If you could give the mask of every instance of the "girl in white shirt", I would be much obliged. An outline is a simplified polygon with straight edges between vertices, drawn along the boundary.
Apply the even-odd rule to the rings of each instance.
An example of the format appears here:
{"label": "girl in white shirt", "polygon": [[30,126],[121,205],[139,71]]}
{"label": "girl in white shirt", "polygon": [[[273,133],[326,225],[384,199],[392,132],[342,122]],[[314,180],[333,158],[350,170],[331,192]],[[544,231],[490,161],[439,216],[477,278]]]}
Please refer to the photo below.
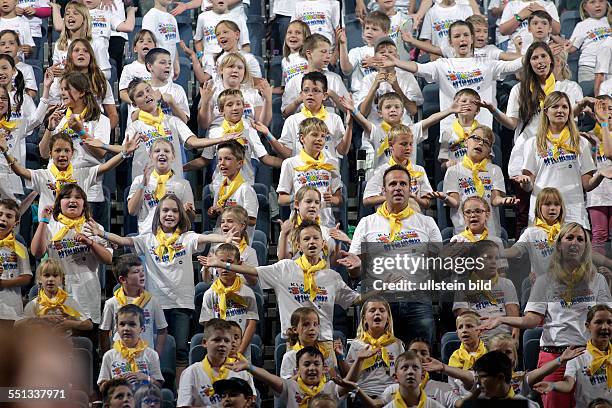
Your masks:
{"label": "girl in white shirt", "polygon": [[305,73],[308,65],[308,62],[302,53],[302,47],[305,39],[311,35],[310,27],[302,21],[297,20],[291,22],[288,27],[285,37],[283,49],[283,58],[281,62],[282,74],[282,79],[281,84],[276,84],[275,90],[282,92],[281,85],[284,85],[293,77],[301,73]]}
{"label": "girl in white shirt", "polygon": [[570,52],[575,52],[581,50],[578,66],[578,81],[593,81],[595,77],[595,72],[596,58],[598,53],[604,47],[603,43],[607,37],[612,36],[612,30],[607,16],[610,6],[607,0],[582,0],[580,4],[580,13],[582,20],[575,26],[570,39],[572,45]]}
{"label": "girl in white shirt", "polygon": [[21,44],[18,33],[12,30],[2,30],[0,33],[0,53],[7,54],[11,56],[15,60],[17,69],[23,74],[27,93],[33,98],[38,95],[38,88],[32,66],[18,60],[17,55],[20,50]]}

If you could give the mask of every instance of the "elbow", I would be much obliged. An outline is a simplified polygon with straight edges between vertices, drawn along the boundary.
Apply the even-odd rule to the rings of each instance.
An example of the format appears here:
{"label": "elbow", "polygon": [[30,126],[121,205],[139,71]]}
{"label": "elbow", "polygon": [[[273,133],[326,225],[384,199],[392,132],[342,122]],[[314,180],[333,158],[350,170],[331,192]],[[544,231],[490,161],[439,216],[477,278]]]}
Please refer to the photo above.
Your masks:
{"label": "elbow", "polygon": [[84,331],[88,331],[93,329],[93,324],[91,320],[89,319],[85,321],[80,325],[82,330]]}

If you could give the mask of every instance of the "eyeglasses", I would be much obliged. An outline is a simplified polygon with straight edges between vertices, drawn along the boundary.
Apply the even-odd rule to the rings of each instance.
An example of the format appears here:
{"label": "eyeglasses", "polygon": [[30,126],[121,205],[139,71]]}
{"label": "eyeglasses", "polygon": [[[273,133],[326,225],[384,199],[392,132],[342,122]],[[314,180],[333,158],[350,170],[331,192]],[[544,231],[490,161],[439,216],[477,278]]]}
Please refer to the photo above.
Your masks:
{"label": "eyeglasses", "polygon": [[462,211],[464,212],[462,213],[467,216],[476,215],[482,215],[482,214],[487,212],[488,211],[481,209],[468,210],[470,209]]}
{"label": "eyeglasses", "polygon": [[146,405],[153,405],[160,404],[161,402],[161,400],[156,398],[146,398],[142,400],[142,403]]}
{"label": "eyeglasses", "polygon": [[323,93],[323,90],[322,90],[318,88],[305,88],[301,91],[305,94],[314,94]]}
{"label": "eyeglasses", "polygon": [[475,142],[480,143],[488,147],[492,147],[490,146],[492,145],[490,141],[475,135],[474,135],[469,138],[469,139],[473,139]]}

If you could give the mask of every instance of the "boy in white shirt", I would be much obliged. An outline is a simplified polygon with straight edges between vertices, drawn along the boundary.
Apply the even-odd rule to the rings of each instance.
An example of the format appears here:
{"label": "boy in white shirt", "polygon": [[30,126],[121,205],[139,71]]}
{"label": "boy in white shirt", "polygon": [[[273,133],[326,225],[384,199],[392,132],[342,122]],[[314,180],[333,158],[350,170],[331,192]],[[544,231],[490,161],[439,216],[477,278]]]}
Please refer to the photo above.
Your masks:
{"label": "boy in white shirt", "polygon": [[[513,39],[517,37],[521,39],[521,51],[523,52],[527,50],[532,43],[537,42],[543,42],[547,44],[551,41],[552,27],[552,17],[545,11],[541,10],[537,10],[528,17],[528,22],[527,31],[513,37]],[[516,41],[512,41],[512,44],[515,45]],[[509,45],[509,50],[512,49]]]}
{"label": "boy in white shirt", "polygon": [[172,57],[169,51],[163,48],[153,48],[145,55],[145,63],[146,69],[151,73],[151,87],[161,95],[161,108],[164,114],[175,116],[185,123],[189,121],[190,111],[186,91],[179,85],[173,82],[170,76],[172,69]]}
{"label": "boy in white shirt", "polygon": [[458,20],[463,20],[475,13],[469,5],[462,5],[456,4],[455,0],[443,0],[442,2],[434,4],[432,8],[428,10],[424,18],[420,38],[430,42],[433,45],[441,47],[448,46],[448,29],[451,24]]}
{"label": "boy in white shirt", "polygon": [[398,10],[395,0],[375,0],[379,11],[387,15],[390,20],[390,27],[387,34],[394,40],[398,48],[398,50],[403,48],[403,42],[400,36],[400,31],[405,30],[412,31],[413,23],[412,18],[402,11]]}
{"label": "boy in white shirt", "polygon": [[242,14],[235,15],[228,8],[228,2],[225,0],[212,0],[212,9],[204,12],[198,16],[196,30],[194,36],[194,45],[199,61],[203,58],[207,61],[223,51],[219,44],[215,33],[215,29],[218,23],[224,20],[230,20],[236,23],[240,29],[240,39],[239,44],[245,52],[250,52],[250,46],[249,33],[246,20]]}
{"label": "boy in white shirt", "polygon": [[129,97],[128,92],[128,86],[133,79],[139,78],[147,81],[151,81],[151,74],[147,69],[145,63],[145,57],[150,50],[156,48],[155,35],[148,30],[141,30],[134,36],[133,45],[133,54],[136,54],[136,59],[131,63],[124,66],[119,81],[119,94],[121,101],[127,103],[129,107],[127,125],[131,124],[131,114],[133,110],[131,108],[132,102]]}
{"label": "boy in white shirt", "polygon": [[0,30],[12,30],[18,33],[21,44],[21,51],[18,55],[22,60],[24,56],[33,55],[35,44],[31,34],[30,25],[28,21],[25,17],[16,15],[17,5],[17,0],[4,0],[0,8]]}
{"label": "boy in white shirt", "polygon": [[335,33],[340,24],[340,5],[338,1],[334,0],[297,0],[295,3],[295,8],[291,17],[291,21],[299,20],[305,22],[310,28],[312,34],[318,33],[323,35],[329,40],[333,47],[335,47]]}
{"label": "boy in white shirt", "polygon": [[143,18],[142,23],[142,28],[147,29],[155,34],[158,47],[166,49],[170,54],[170,59],[174,74],[173,78],[177,79],[180,73],[180,66],[178,52],[176,43],[180,42],[180,38],[178,30],[178,24],[176,18],[168,12],[168,7],[172,4],[172,0],[155,0],[155,6],[149,10]]}
{"label": "boy in white shirt", "polygon": [[500,49],[506,49],[510,52],[515,52],[515,45],[509,39],[517,35],[523,36],[528,30],[528,18],[537,11],[544,11],[548,13],[552,19],[551,25],[553,34],[560,34],[560,21],[558,11],[554,2],[545,0],[538,0],[534,1],[526,0],[520,0],[516,1],[509,1],[503,11],[500,21],[500,38],[495,39]]}

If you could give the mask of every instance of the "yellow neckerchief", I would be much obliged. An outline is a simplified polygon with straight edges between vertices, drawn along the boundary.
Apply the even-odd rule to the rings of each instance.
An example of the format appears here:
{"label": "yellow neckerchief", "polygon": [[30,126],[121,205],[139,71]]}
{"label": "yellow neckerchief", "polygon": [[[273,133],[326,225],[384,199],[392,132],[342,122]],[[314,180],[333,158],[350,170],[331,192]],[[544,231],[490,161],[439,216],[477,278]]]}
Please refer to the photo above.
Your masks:
{"label": "yellow neckerchief", "polygon": [[244,250],[248,247],[248,240],[245,238],[247,237],[242,237],[242,238],[239,244],[239,250],[241,254],[245,251]]}
{"label": "yellow neckerchief", "polygon": [[[372,336],[365,330],[360,336],[360,340],[369,345],[370,345],[372,350],[381,350],[381,357],[386,366],[390,368],[390,358],[387,350],[385,347],[397,341],[396,337],[392,334],[387,332],[383,334],[383,335],[376,339]],[[378,353],[364,360],[362,363],[361,369],[364,370],[374,365],[377,361]]]}
{"label": "yellow neckerchief", "polygon": [[583,280],[585,271],[585,267],[577,267],[570,276],[564,276],[560,278],[561,282],[567,286],[567,287],[562,296],[563,300],[569,305],[573,304],[572,303],[572,299],[575,285]]}
{"label": "yellow neckerchief", "polygon": [[17,126],[17,122],[16,121],[12,122],[10,120],[10,116],[7,120],[6,116],[3,116],[0,120],[0,128],[4,129],[5,130],[10,131],[14,130]]}
{"label": "yellow neckerchief", "polygon": [[54,163],[52,163],[49,169],[56,181],[55,184],[55,191],[57,195],[64,184],[73,183],[77,183],[77,180],[73,176],[73,168],[72,164],[69,164],[65,171],[60,171]]}
{"label": "yellow neckerchief", "polygon": [[[223,135],[232,134],[241,134],[245,131],[244,123],[242,119],[237,123],[232,126],[228,121],[224,119],[221,125],[223,131]],[[243,137],[241,137],[235,140],[243,146],[245,146],[247,142]]]}
{"label": "yellow neckerchief", "polygon": [[382,129],[385,133],[386,134],[385,138],[379,147],[377,151],[377,157],[378,157],[382,156],[385,152],[386,150],[390,148],[389,142],[388,135],[392,126],[385,121],[382,121],[381,125],[380,125]]}
{"label": "yellow neckerchief", "polygon": [[327,264],[325,260],[321,258],[316,264],[312,265],[310,263],[305,255],[301,255],[295,262],[302,270],[304,274],[304,290],[310,293],[310,299],[312,303],[315,299],[317,294],[318,288],[316,284],[315,275],[318,271],[323,270],[327,268]]}
{"label": "yellow neckerchief", "polygon": [[410,160],[408,160],[406,165],[400,164],[402,163],[397,163],[393,157],[391,156],[388,163],[390,167],[391,166],[398,164],[404,167],[409,173],[411,177],[411,179],[418,179],[424,175],[424,172],[416,171],[413,166],[413,165]]}
{"label": "yellow neckerchief", "polygon": [[[489,300],[492,305],[496,305],[497,304],[497,300],[493,295],[491,291],[487,290],[482,290],[481,293]],[[492,288],[496,286],[498,282],[499,278],[499,274],[496,274],[491,280],[491,286]],[[483,279],[473,273],[470,276],[470,280],[474,282],[476,282]]]}
{"label": "yellow neckerchief", "polygon": [[[394,400],[393,398],[394,406],[397,408],[408,408],[408,407],[401,395],[399,388],[394,395]],[[420,388],[420,393],[419,400],[418,404],[416,408],[425,408],[427,399],[427,396],[423,386],[422,385],[418,388]]]}
{"label": "yellow neckerchief", "polygon": [[420,384],[420,386],[424,389],[429,381],[430,380],[430,376],[428,372],[426,371],[425,370],[425,375],[423,379]]}
{"label": "yellow neckerchief", "polygon": [[10,249],[17,254],[20,258],[25,259],[27,255],[27,251],[20,245],[16,242],[15,237],[13,232],[10,232],[4,239],[0,239],[0,247],[6,247]]}
{"label": "yellow neckerchief", "polygon": [[484,159],[480,162],[475,164],[469,157],[468,155],[465,155],[462,160],[462,163],[465,168],[472,171],[472,177],[477,194],[481,197],[485,196],[484,195],[484,185],[482,181],[479,176],[479,172],[487,172],[486,167],[488,163],[488,159]]}
{"label": "yellow neckerchief", "polygon": [[555,241],[560,231],[561,225],[558,221],[554,224],[550,225],[545,221],[540,218],[536,217],[535,226],[541,228],[547,232],[547,241],[549,245],[552,245]]}
{"label": "yellow neckerchief", "polygon": [[81,232],[83,226],[86,221],[85,216],[80,216],[79,218],[73,219],[67,217],[62,214],[58,214],[57,221],[64,225],[53,237],[52,240],[54,242],[62,240],[67,233],[73,228],[76,232]]}
{"label": "yellow neckerchief", "polygon": [[459,349],[452,354],[449,362],[449,366],[461,368],[465,370],[470,370],[477,359],[479,358],[487,352],[486,348],[482,340],[480,339],[479,344],[474,356],[468,351],[462,342]]}
{"label": "yellow neckerchief", "polygon": [[577,155],[577,149],[573,147],[568,143],[570,139],[570,132],[567,126],[561,132],[557,139],[553,139],[552,133],[549,129],[546,136],[547,140],[552,144],[553,159],[558,159],[559,155],[559,149],[561,148],[567,152],[571,152]]}
{"label": "yellow neckerchief", "polygon": [[400,232],[401,228],[402,220],[408,218],[414,214],[414,210],[408,205],[401,211],[398,213],[390,213],[387,206],[387,202],[385,202],[377,209],[376,214],[377,214],[385,218],[389,221],[390,225],[390,233],[389,240],[390,242],[394,241],[396,234]]}
{"label": "yellow neckerchief", "polygon": [[598,146],[598,155],[601,157],[605,157],[603,139],[603,131],[601,126],[598,122],[593,130],[594,135],[598,138],[599,141]]}
{"label": "yellow neckerchief", "polygon": [[301,149],[299,155],[300,160],[306,164],[302,166],[295,167],[294,170],[299,171],[308,171],[312,169],[317,170],[326,170],[331,172],[337,168],[329,163],[325,163],[325,158],[323,152],[320,151],[319,158],[314,158],[309,155],[304,149]]}
{"label": "yellow neckerchief", "polygon": [[224,178],[219,190],[219,194],[217,202],[217,206],[223,208],[226,202],[237,190],[245,181],[240,171],[231,181],[226,177]]}
{"label": "yellow neckerchief", "polygon": [[304,394],[304,398],[302,400],[299,404],[299,408],[304,408],[308,407],[308,401],[313,397],[319,394],[323,389],[326,383],[324,376],[322,376],[318,384],[315,388],[311,388],[311,387],[305,384],[300,376],[298,376],[297,381],[300,391]]}
{"label": "yellow neckerchief", "polygon": [[[133,300],[132,304],[133,304],[142,308],[146,305],[151,298],[151,294],[145,290],[142,290],[141,294]],[[118,301],[120,306],[124,306],[128,304],[127,296],[126,296],[122,287],[121,287],[114,292],[114,296]]]}
{"label": "yellow neckerchief", "polygon": [[205,356],[201,363],[203,370],[208,376],[213,384],[217,381],[220,380],[226,379],[230,373],[230,369],[225,364],[229,362],[227,358],[226,359],[218,370],[219,375],[217,376],[215,375],[212,367],[208,359],[208,356]]}
{"label": "yellow neckerchief", "polygon": [[475,242],[485,240],[488,238],[488,228],[485,227],[484,231],[481,234],[479,238],[476,238],[476,237],[469,228],[470,227],[466,227],[466,229],[458,235],[465,237],[469,242]]}
{"label": "yellow neckerchief", "polygon": [[218,301],[219,307],[220,317],[223,321],[226,319],[227,307],[227,298],[230,297],[238,304],[244,307],[247,306],[246,302],[238,293],[242,285],[242,281],[239,277],[235,277],[234,281],[231,286],[227,287],[222,283],[220,278],[217,278],[212,284],[211,288],[217,295],[219,299]]}
{"label": "yellow neckerchief", "polygon": [[37,303],[38,307],[37,315],[40,316],[46,315],[49,310],[57,308],[61,309],[62,313],[76,319],[82,316],[80,312],[64,304],[68,296],[66,292],[62,289],[58,287],[56,295],[52,298],[48,297],[44,290],[40,289],[38,293]]}
{"label": "yellow neckerchief", "polygon": [[452,126],[452,130],[455,134],[459,136],[459,139],[454,143],[459,143],[463,142],[468,138],[469,138],[474,130],[475,128],[479,126],[479,122],[475,120],[474,119],[471,125],[470,124],[470,129],[467,133],[464,128],[460,123],[458,119],[457,119],[453,121]]}
{"label": "yellow neckerchief", "polygon": [[165,136],[165,129],[163,125],[163,121],[165,120],[165,115],[160,107],[158,107],[155,116],[142,110],[139,111],[138,119],[145,124],[154,127],[160,136]]}
{"label": "yellow neckerchief", "polygon": [[71,108],[67,108],[65,115],[65,123],[62,129],[67,129],[68,127],[68,122],[71,117],[71,116],[75,115],[79,121],[87,113],[87,109],[85,107],[83,110],[80,114],[73,114],[73,112]]}
{"label": "yellow neckerchief", "polygon": [[[543,109],[544,103],[545,98],[551,93],[555,90],[556,79],[555,78],[554,74],[551,72],[549,76],[547,78],[544,87],[544,91],[545,97],[540,100],[540,109]],[[531,86],[531,91],[533,92],[534,91],[533,86]]]}
{"label": "yellow neckerchief", "polygon": [[314,114],[308,109],[304,106],[302,107],[301,112],[306,118],[310,118],[314,117],[319,119],[323,121],[327,118],[327,111],[323,105],[322,105],[320,109],[317,113]]}
{"label": "yellow neckerchief", "polygon": [[161,259],[166,252],[168,253],[169,261],[173,260],[175,254],[175,250],[173,244],[177,241],[181,234],[180,228],[176,228],[170,237],[167,237],[163,230],[159,227],[155,237],[158,243],[159,244],[155,250],[155,254]]}
{"label": "yellow neckerchief", "polygon": [[236,354],[237,357],[230,357],[228,356],[226,360],[228,364],[229,363],[233,363],[237,361],[242,360],[246,361],[247,359],[242,353],[238,352]]}
{"label": "yellow neckerchief", "polygon": [[504,398],[505,399],[513,399],[515,397],[515,393],[513,388],[511,385],[508,392]]}
{"label": "yellow neckerchief", "polygon": [[[316,348],[323,354],[325,360],[329,357],[329,350],[317,341],[314,346]],[[292,350],[296,351],[296,352],[304,348],[304,346],[298,341],[297,343],[292,346]]]}
{"label": "yellow neckerchief", "polygon": [[[298,214],[296,216],[296,220],[297,226],[299,226],[301,225],[303,221],[302,217]],[[317,218],[313,221],[316,222],[319,226],[321,222],[321,221],[319,216],[317,216]]]}
{"label": "yellow neckerchief", "polygon": [[597,371],[604,365],[606,370],[607,384],[608,388],[612,388],[612,348],[609,343],[607,351],[603,351],[599,349],[593,345],[591,340],[588,340],[586,347],[587,351],[592,355],[592,361],[590,367],[590,375],[594,376]]}
{"label": "yellow neckerchief", "polygon": [[153,194],[154,198],[159,201],[166,193],[166,185],[168,181],[173,175],[173,171],[171,169],[168,173],[161,175],[154,169],[151,175],[156,178],[157,182],[155,190]]}
{"label": "yellow neckerchief", "polygon": [[121,340],[116,340],[113,345],[113,349],[120,353],[123,358],[129,362],[131,372],[138,372],[138,366],[136,361],[136,357],[144,351],[148,346],[146,342],[141,339],[140,338],[136,346],[132,348],[125,346]]}

